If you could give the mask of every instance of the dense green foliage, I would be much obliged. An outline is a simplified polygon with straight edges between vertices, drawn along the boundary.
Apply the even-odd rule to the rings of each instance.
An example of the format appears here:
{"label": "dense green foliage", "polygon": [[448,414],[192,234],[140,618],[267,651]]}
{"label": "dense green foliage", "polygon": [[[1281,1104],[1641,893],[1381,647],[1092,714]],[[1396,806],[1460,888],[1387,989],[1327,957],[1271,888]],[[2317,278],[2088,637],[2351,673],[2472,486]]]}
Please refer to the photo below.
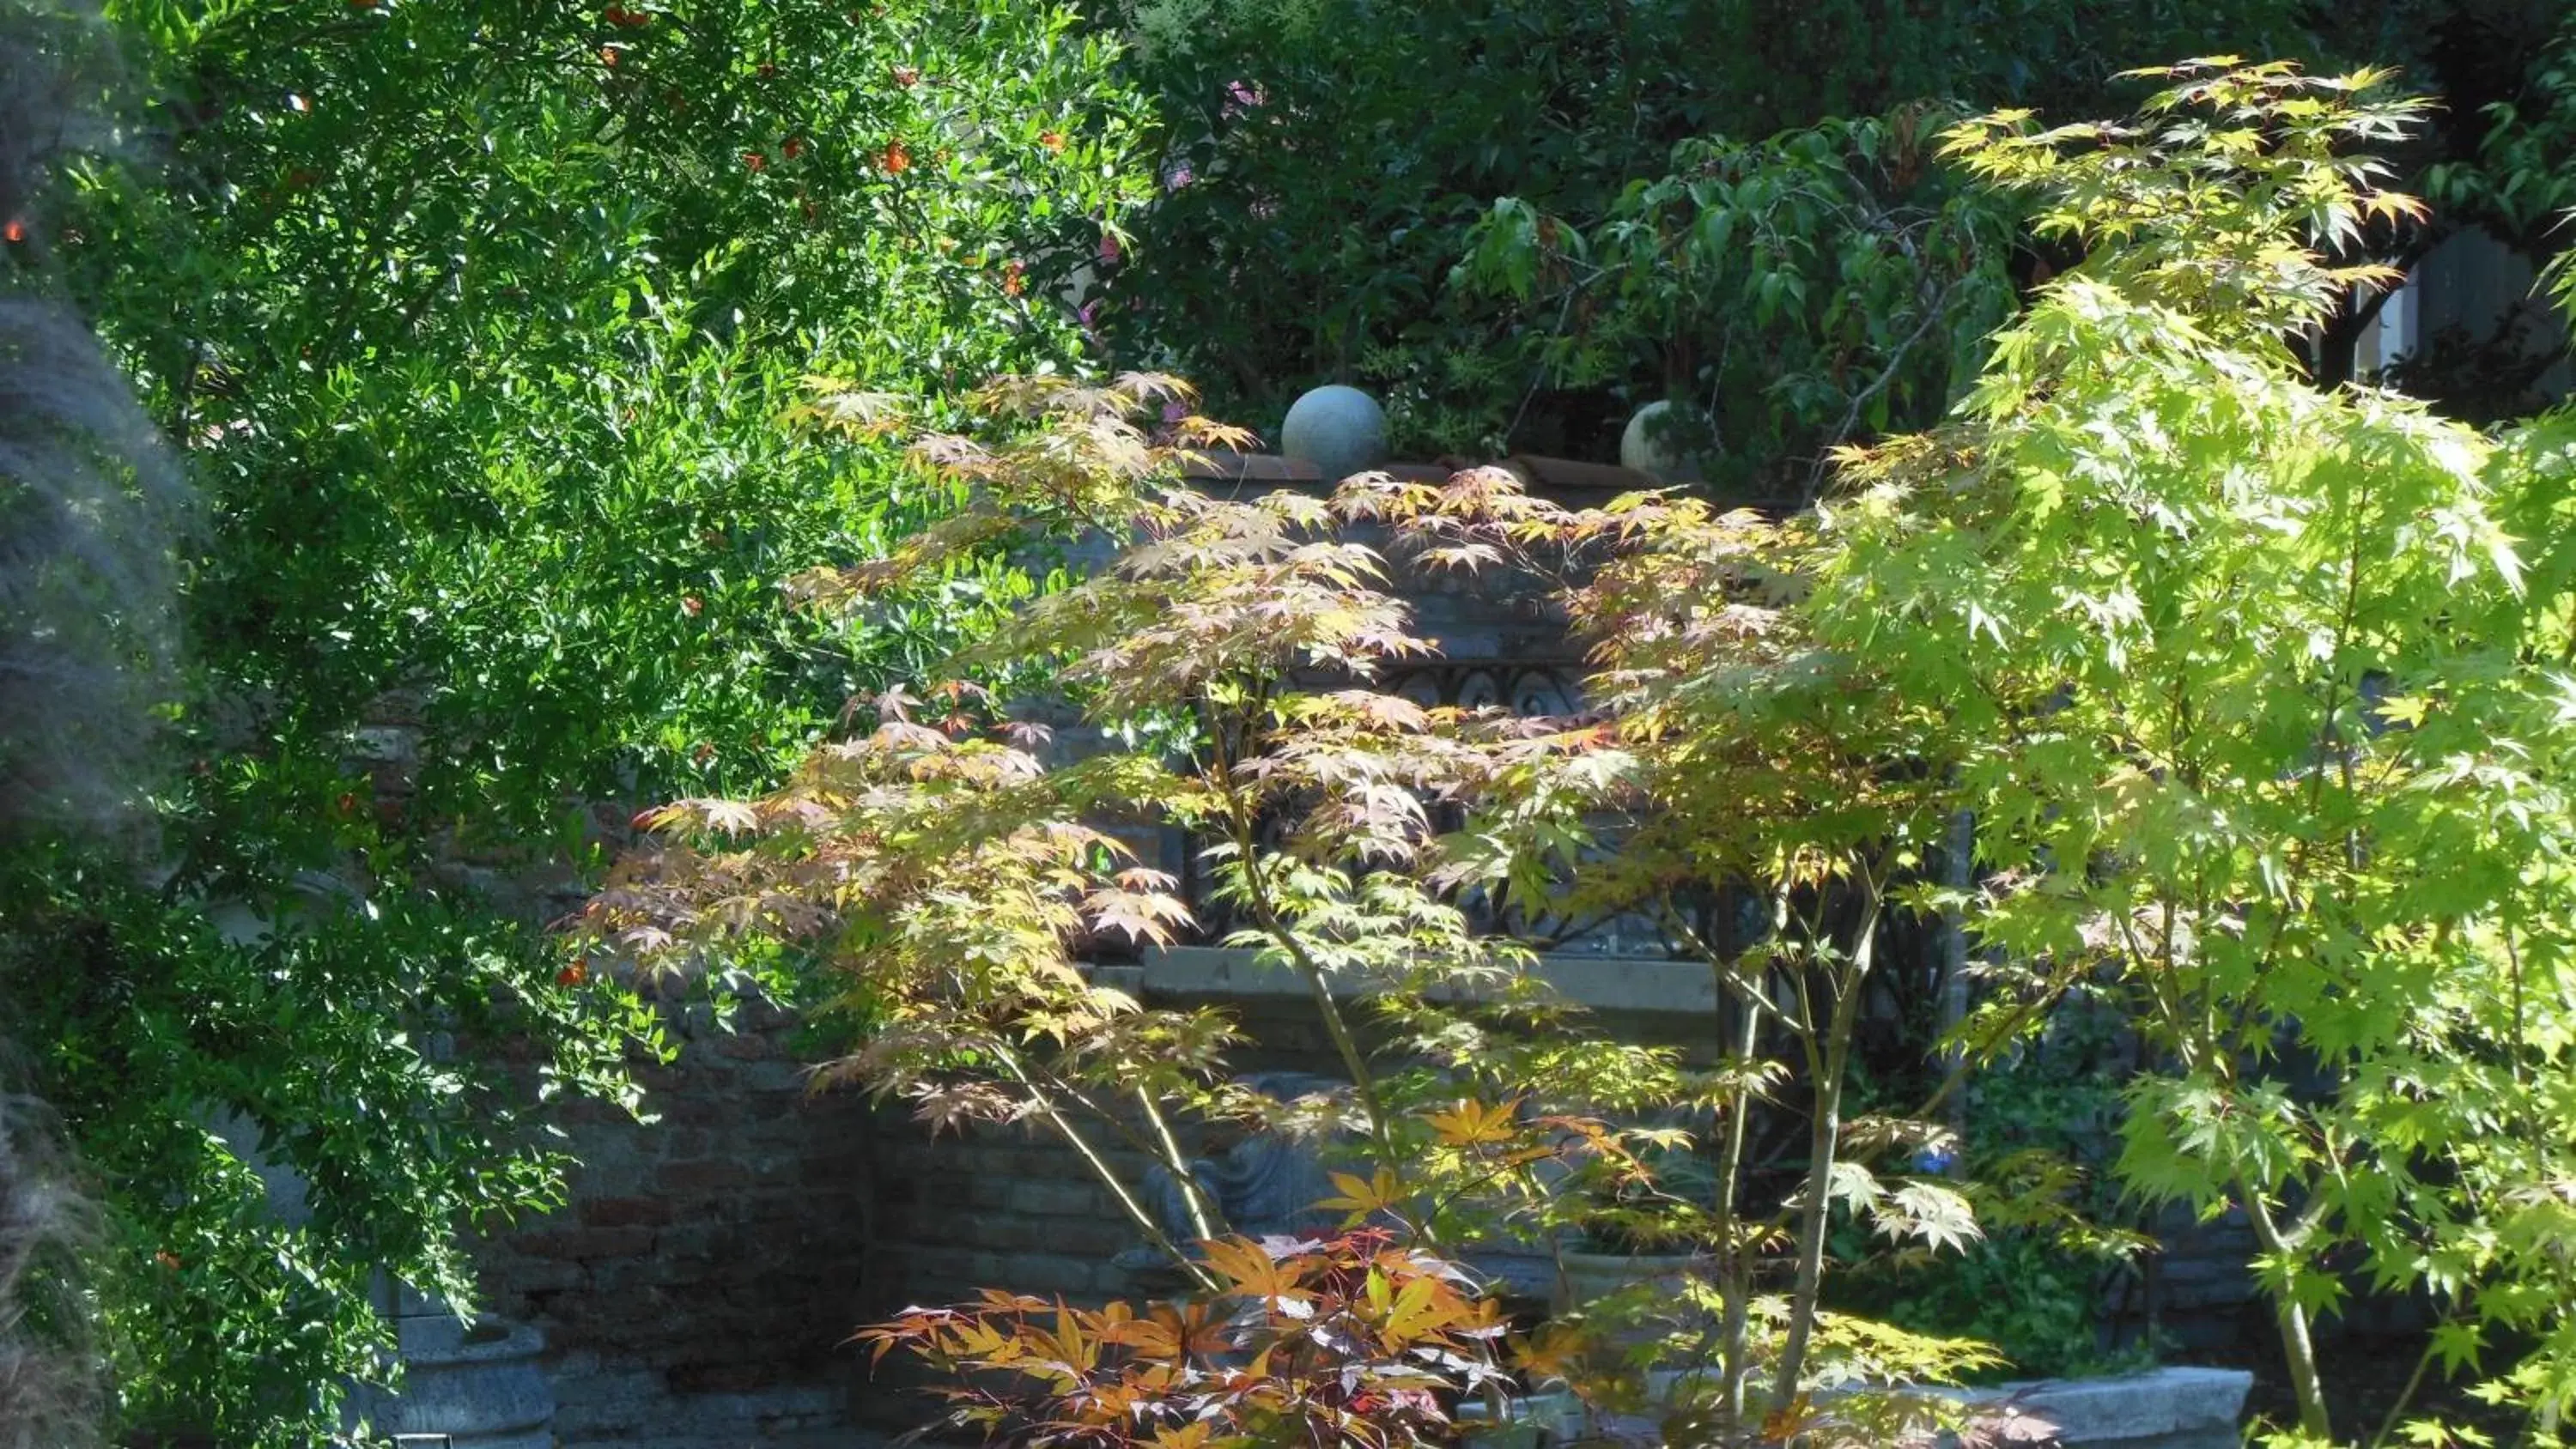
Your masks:
{"label": "dense green foliage", "polygon": [[[1448,278],[1495,199],[1508,196],[1587,228],[1610,217],[1632,179],[1687,169],[1672,148],[1702,140],[1723,151],[1831,117],[1879,116],[1928,99],[1990,105],[2026,102],[2073,114],[2095,105],[2105,79],[2139,57],[2306,50],[2302,6],[2270,0],[2235,5],[1776,3],[1771,0],[1643,0],[1595,7],[1517,0],[1461,5],[1392,5],[1373,0],[1126,0],[1115,11],[1137,33],[1139,74],[1165,120],[1164,194],[1139,227],[1144,243],[1109,272],[1112,298],[1101,319],[1122,364],[1164,366],[1206,380],[1214,411],[1270,428],[1295,393],[1320,381],[1359,381],[1386,397],[1399,449],[1605,454],[1630,409],[1691,380],[1665,378],[1661,356],[1630,356],[1567,379],[1541,366],[1559,336],[1587,336],[1557,303],[1525,310],[1459,291]],[[1698,330],[1657,339],[1713,363],[1720,338]],[[1748,425],[1732,436],[1768,442],[1773,429]],[[1832,304],[1819,287],[1805,300],[1820,313]],[[1728,397],[1730,408],[1758,409],[1757,397]]]}
{"label": "dense green foliage", "polygon": [[2564,595],[2524,563],[2555,556],[2554,530],[2514,524],[2564,484],[2556,466],[2378,393],[2312,388],[2283,339],[2366,275],[2325,268],[2315,252],[2412,209],[2345,152],[2398,134],[2412,107],[2370,100],[2371,77],[2324,86],[2259,70],[2184,76],[2148,126],[2039,133],[2006,116],[1957,141],[1981,175],[2052,198],[2041,215],[2092,251],[1998,342],[1995,366],[1950,425],[1855,459],[1853,497],[1829,513],[1806,618],[1821,650],[1864,664],[1871,687],[1918,720],[1920,757],[1954,779],[1994,881],[1968,906],[1977,933],[2030,972],[1989,1006],[2005,1017],[2096,971],[2111,971],[2160,1069],[2130,1085],[2120,1175],[2138,1193],[2248,1213],[2309,1441],[2332,1433],[2310,1323],[2343,1297],[2355,1262],[2378,1287],[2429,1292],[2444,1310],[2426,1360],[2482,1370],[2481,1390],[2552,1437],[2571,1391],[2563,1274],[2550,1243],[2565,1225],[2568,1045],[2576,998],[2565,974]]}
{"label": "dense green foliage", "polygon": [[[2178,1070],[2134,1095],[2127,1165],[2142,1188],[2277,1218],[2267,1268],[2293,1342],[2351,1260],[2444,1300],[2443,1359],[2520,1354],[2562,1296],[2539,1244],[2563,1225],[2559,740],[2571,475],[2564,413],[2490,444],[2378,395],[2316,393],[2277,332],[2350,326],[2348,264],[2438,235],[2325,149],[2401,145],[2402,113],[2264,78],[2246,125],[2038,136],[2007,115],[1943,159],[1933,139],[1962,102],[2090,112],[2115,65],[2211,50],[2401,53],[2482,77],[2428,190],[2537,249],[2567,198],[2568,49],[2516,51],[2513,7],[2146,4],[1152,0],[1094,11],[996,1],[441,5],[430,0],[114,0],[140,101],[42,196],[3,195],[7,291],[73,299],[94,319],[203,497],[206,529],[181,555],[187,649],[149,841],[14,840],[0,854],[0,997],[109,1210],[91,1276],[128,1432],[310,1443],[378,1342],[374,1270],[462,1295],[457,1228],[552,1202],[560,1163],[530,1139],[530,1092],[626,1093],[617,1062],[651,1019],[532,931],[612,845],[589,802],[827,790],[851,772],[959,769],[874,820],[920,850],[991,846],[970,892],[923,904],[893,888],[859,955],[913,1017],[867,1039],[875,1076],[950,1114],[1086,1110],[1102,1092],[1219,1116],[1260,1110],[1212,1082],[1222,1022],[1132,1014],[1071,974],[1090,933],[1171,928],[1163,883],[1122,873],[1080,825],[1108,804],[1227,835],[1221,878],[1257,949],[1316,984],[1351,974],[1399,982],[1383,1026],[1437,1066],[1371,1064],[1346,1036],[1375,1167],[1350,1200],[1437,1239],[1578,1222],[1583,1194],[1497,1165],[1538,1140],[1491,1115],[1518,1093],[1554,1094],[1541,1144],[1645,1228],[1722,1245],[1731,1424],[1756,1364],[1790,1396],[1826,1357],[1949,1371],[1963,1356],[1815,1310],[1829,1260],[1965,1240],[1961,1209],[2055,1233],[2063,1181],[1990,1194],[1866,1173],[1915,1122],[1849,1149],[1835,1122],[1849,1023],[1765,1017],[1772,977],[1844,999],[1867,984],[1876,917],[1933,909],[1916,878],[1963,806],[2001,885],[1951,907],[2033,973],[2017,1029],[2080,968],[2132,1005]],[[1158,510],[1170,436],[1127,431],[1134,387],[1075,420],[1093,454],[999,450],[918,469],[869,430],[781,427],[830,379],[829,417],[958,425],[963,384],[1066,369],[1084,350],[1194,371],[1255,422],[1325,378],[1373,384],[1407,450],[1607,452],[1633,406],[1669,396],[1713,420],[1722,490],[1802,497],[1826,485],[1828,446],[1939,426],[1866,458],[1818,518],[1752,535],[1683,509],[1571,521],[1490,494],[1353,496],[1346,513]],[[1595,907],[1682,888],[1772,902],[1770,943],[1709,943],[1754,1032],[1713,1080],[1632,1055],[1451,1012],[1428,987],[1520,979],[1447,892],[1552,890],[1584,831],[1570,805],[1665,814],[1587,880]],[[1641,570],[1637,595],[1571,600],[1607,636],[1628,736],[1570,734],[1545,746],[1364,701],[1297,704],[1290,676],[1418,653],[1357,552],[1323,539],[1352,513],[1397,523],[1451,565],[1598,548]],[[1001,629],[972,672],[1056,672],[1131,750],[1028,786],[1034,756],[928,744],[894,696],[882,745],[815,748],[851,697]],[[1749,1112],[1786,1063],[1822,1174],[1761,1212],[1657,1187],[1636,1142],[1585,1114],[1660,1100]],[[1040,608],[992,544],[1105,519],[1163,531],[1135,572]],[[894,550],[912,582],[853,613],[791,609],[779,583]],[[2520,1406],[2565,1398],[2565,1333],[2494,1380]],[[2294,1099],[2268,1070],[2277,1042],[2344,1073],[2340,1096]],[[1437,844],[1413,790],[1493,811],[1486,837]],[[252,1155],[294,1171],[310,1218],[279,1217]],[[1296,799],[1305,837],[1263,855],[1255,819]],[[989,495],[1037,477],[1065,489],[997,518]],[[1045,1069],[992,1096],[996,1045]],[[1791,1308],[1747,1328],[1753,1283],[1790,1288]],[[2091,254],[2000,336],[2030,285]],[[964,941],[998,976],[942,975]]]}
{"label": "dense green foliage", "polygon": [[1708,460],[1698,468],[1722,493],[1804,499],[1824,477],[1823,451],[1837,443],[1935,421],[1981,362],[1985,338],[2017,305],[2007,265],[2018,231],[2010,204],[1993,193],[1966,187],[1935,155],[1936,138],[1957,117],[1919,105],[1879,120],[1831,121],[1750,147],[1689,140],[1673,148],[1673,175],[1630,183],[1588,231],[1507,197],[1471,233],[1460,280],[1558,321],[1525,339],[1539,380],[1550,387],[1622,386],[1658,378],[1660,395],[1687,405],[1662,451]]}
{"label": "dense green foliage", "polygon": [[2565,15],[2513,93],[2486,103],[2478,118],[2487,124],[2474,157],[2436,163],[2427,170],[2426,193],[2446,210],[2489,227],[2503,237],[2554,253],[2576,243],[2566,219],[2576,207],[2576,175],[2571,175],[2566,159],[2576,152],[2576,15]]}
{"label": "dense green foliage", "polygon": [[302,732],[329,732],[390,687],[420,691],[432,808],[485,810],[524,825],[561,788],[699,775],[698,751],[755,774],[848,692],[843,642],[784,622],[773,587],[789,571],[870,548],[892,499],[883,468],[806,445],[772,425],[808,371],[914,391],[1060,357],[1072,333],[1048,286],[1114,222],[1133,191],[1118,162],[1134,119],[1103,86],[1107,54],[1045,8],[923,4],[853,18],[828,5],[635,12],[543,3],[496,14],[438,6],[213,8],[139,6],[183,118],[167,169],[103,171],[88,188],[65,261],[199,463],[224,544],[198,586],[203,658],[237,694],[274,693]]}
{"label": "dense green foliage", "polygon": [[[136,2],[115,6],[149,110],[12,226],[17,277],[76,298],[124,360],[204,498],[204,542],[184,557],[188,669],[155,841],[133,851],[34,843],[0,858],[0,973],[33,1088],[51,1100],[107,1197],[108,1232],[93,1275],[127,1433],[199,1432],[231,1445],[304,1445],[331,1431],[342,1379],[375,1372],[374,1271],[467,1298],[458,1229],[556,1201],[560,1163],[522,1119],[531,1089],[621,1094],[620,1042],[651,1019],[540,943],[530,912],[595,858],[600,829],[579,806],[691,781],[756,780],[801,749],[886,662],[948,636],[1006,576],[975,568],[907,615],[849,630],[789,611],[777,582],[802,567],[864,555],[950,505],[871,451],[779,427],[816,372],[932,396],[953,379],[1058,364],[1079,341],[1057,288],[1134,200],[1136,108],[1110,77],[1111,49],[1054,8],[996,3],[591,6]],[[272,1214],[250,1153],[297,1175],[309,1217]]]}

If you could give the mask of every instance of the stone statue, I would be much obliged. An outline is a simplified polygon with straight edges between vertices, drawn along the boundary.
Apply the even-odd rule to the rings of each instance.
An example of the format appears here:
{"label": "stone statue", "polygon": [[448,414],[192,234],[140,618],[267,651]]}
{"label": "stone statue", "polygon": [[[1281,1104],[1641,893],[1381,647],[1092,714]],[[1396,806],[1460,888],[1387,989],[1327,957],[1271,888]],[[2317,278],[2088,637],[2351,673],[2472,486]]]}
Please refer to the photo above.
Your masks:
{"label": "stone statue", "polygon": [[[1233,1233],[1254,1237],[1277,1235],[1304,1237],[1329,1232],[1339,1225],[1340,1213],[1316,1209],[1314,1203],[1337,1194],[1313,1139],[1281,1130],[1259,1130],[1247,1134],[1218,1156],[1195,1158],[1190,1162],[1191,1176]],[[1182,1187],[1168,1169],[1156,1163],[1141,1182],[1140,1197],[1161,1228],[1176,1242],[1186,1243],[1197,1236]],[[1348,1084],[1305,1073],[1279,1072],[1248,1075],[1242,1084],[1280,1103],[1346,1091]],[[1148,1273],[1171,1266],[1158,1248],[1143,1244],[1120,1252],[1113,1262],[1131,1272]]]}
{"label": "stone statue", "polygon": [[[1341,1192],[1331,1181],[1321,1142],[1312,1134],[1273,1129],[1250,1132],[1216,1157],[1191,1160],[1192,1177],[1226,1222],[1225,1230],[1241,1236],[1310,1238],[1331,1234],[1341,1227],[1344,1214],[1314,1205]],[[1455,1259],[1491,1291],[1509,1300],[1545,1303],[1555,1283],[1554,1256],[1545,1244],[1503,1236],[1470,1243]],[[1186,1245],[1197,1236],[1184,1194],[1171,1173],[1157,1163],[1140,1184],[1140,1199],[1172,1241]],[[1303,1072],[1249,1074],[1241,1084],[1281,1104],[1319,1096],[1339,1096],[1349,1091],[1349,1083]],[[1143,1243],[1116,1254],[1115,1266],[1148,1279],[1177,1281],[1179,1275],[1159,1248]]]}

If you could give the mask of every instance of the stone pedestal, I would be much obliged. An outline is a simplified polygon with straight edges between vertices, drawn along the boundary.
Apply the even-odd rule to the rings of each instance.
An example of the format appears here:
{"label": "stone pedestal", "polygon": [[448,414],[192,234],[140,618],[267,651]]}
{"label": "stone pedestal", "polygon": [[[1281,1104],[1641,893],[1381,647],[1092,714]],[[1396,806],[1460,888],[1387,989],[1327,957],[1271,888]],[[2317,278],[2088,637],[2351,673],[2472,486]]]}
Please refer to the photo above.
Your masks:
{"label": "stone pedestal", "polygon": [[554,1449],[555,1396],[539,1361],[545,1339],[536,1329],[485,1316],[470,1323],[408,1289],[401,1289],[392,1316],[405,1375],[399,1395],[363,1390],[355,1405],[381,1434],[424,1437],[446,1449]]}

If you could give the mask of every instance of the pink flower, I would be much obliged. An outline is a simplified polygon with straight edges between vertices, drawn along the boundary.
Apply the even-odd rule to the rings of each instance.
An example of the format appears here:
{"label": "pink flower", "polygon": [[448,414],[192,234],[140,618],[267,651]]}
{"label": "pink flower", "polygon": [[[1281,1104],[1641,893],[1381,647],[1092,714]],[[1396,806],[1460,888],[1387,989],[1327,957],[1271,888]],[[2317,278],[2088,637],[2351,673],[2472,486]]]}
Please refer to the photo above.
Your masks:
{"label": "pink flower", "polygon": [[1172,163],[1164,172],[1164,183],[1168,191],[1176,191],[1192,184],[1195,179],[1194,171],[1186,161]]}
{"label": "pink flower", "polygon": [[1115,235],[1103,233],[1098,248],[1098,259],[1102,265],[1117,265],[1123,258],[1123,250]]}

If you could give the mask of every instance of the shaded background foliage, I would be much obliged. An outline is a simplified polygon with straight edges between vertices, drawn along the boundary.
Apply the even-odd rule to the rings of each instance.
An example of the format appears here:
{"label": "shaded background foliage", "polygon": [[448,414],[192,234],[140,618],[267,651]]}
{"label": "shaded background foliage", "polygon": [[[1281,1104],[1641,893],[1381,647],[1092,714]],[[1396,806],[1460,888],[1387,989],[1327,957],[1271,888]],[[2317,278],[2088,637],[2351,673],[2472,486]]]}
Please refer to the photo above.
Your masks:
{"label": "shaded background foliage", "polygon": [[[1619,336],[1626,309],[1609,297],[1583,314],[1552,297],[1528,307],[1450,281],[1498,196],[1588,230],[1618,214],[1627,185],[1690,169],[1673,149],[1685,142],[1742,147],[1834,117],[1889,116],[1926,99],[2078,117],[2143,91],[2112,82],[2120,69],[2200,53],[2299,57],[2318,69],[2369,61],[2403,66],[2406,85],[2443,95],[2448,106],[2409,164],[2547,169],[2537,153],[2486,152],[2490,105],[2547,88],[2538,58],[2559,15],[2534,0],[2401,0],[2357,6],[2258,0],[2226,5],[1983,3],[1923,6],[1856,0],[1801,6],[1757,0],[1654,0],[1578,8],[1512,0],[1410,7],[1367,0],[1125,0],[1100,11],[1138,36],[1138,74],[1164,117],[1162,195],[1138,226],[1145,241],[1109,269],[1100,325],[1120,362],[1159,365],[1202,380],[1213,413],[1271,429],[1296,393],[1325,380],[1367,385],[1387,399],[1397,450],[1413,455],[1526,451],[1607,456],[1630,410],[1657,397],[1718,393],[1747,408],[1744,379],[1727,376],[1721,332],[1757,299],[1729,303],[1652,348]],[[1737,420],[1726,451],[1739,472],[1814,457],[1825,429],[1798,416],[1814,399],[1772,396],[1759,419]],[[1922,426],[1937,417],[1951,390],[1934,377],[1869,431]],[[2072,258],[2003,244],[1979,260],[2027,280]],[[1742,339],[1759,366],[1779,344],[1768,324]],[[1946,381],[1961,385],[1977,357],[1960,344]],[[1981,315],[1950,340],[1969,345],[1993,324]],[[2507,241],[2563,245],[2526,226]]]}

